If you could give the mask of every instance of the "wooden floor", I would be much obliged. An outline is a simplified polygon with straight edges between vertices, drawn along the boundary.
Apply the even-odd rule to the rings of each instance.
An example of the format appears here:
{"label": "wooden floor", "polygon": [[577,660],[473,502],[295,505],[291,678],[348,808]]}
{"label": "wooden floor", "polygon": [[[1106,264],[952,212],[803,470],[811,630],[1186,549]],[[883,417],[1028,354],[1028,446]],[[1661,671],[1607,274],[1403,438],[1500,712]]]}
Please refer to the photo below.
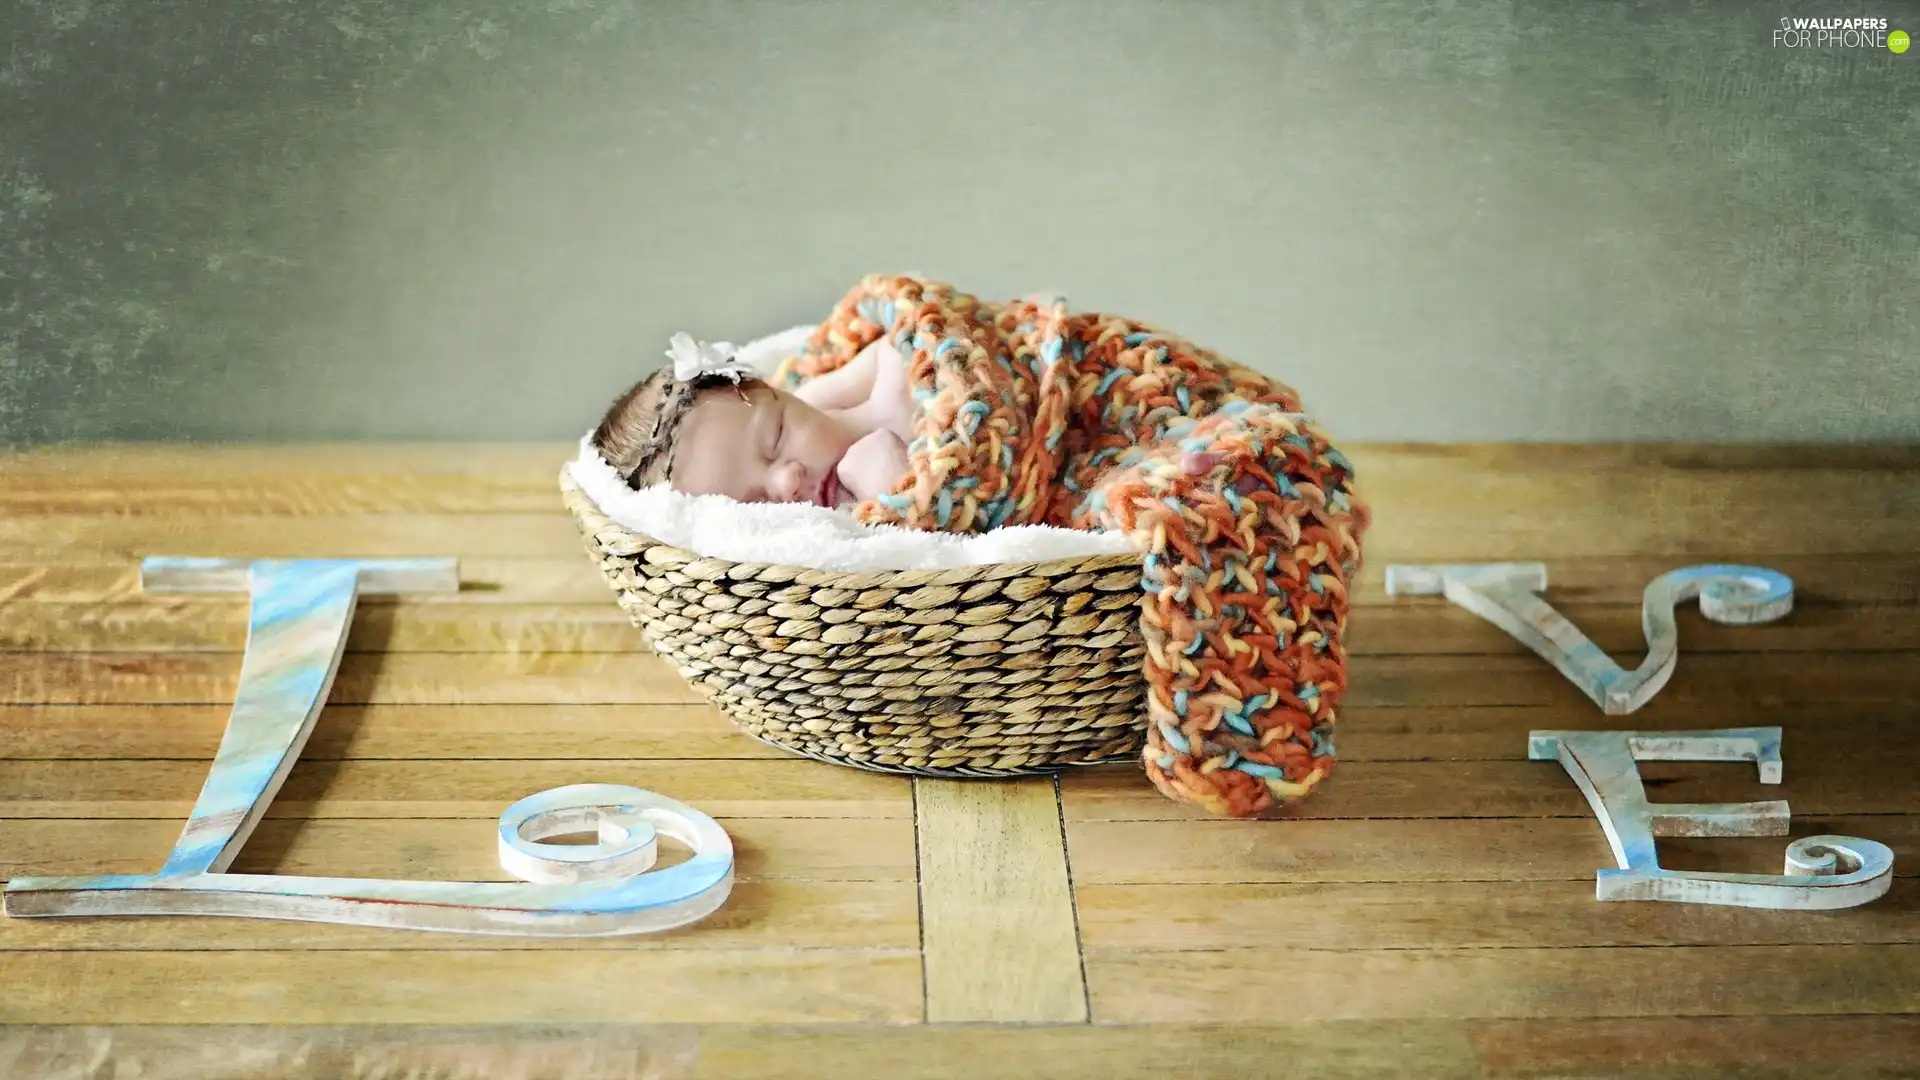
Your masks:
{"label": "wooden floor", "polygon": [[[1553,1077],[1915,1076],[1920,1061],[1920,451],[1895,449],[1360,448],[1353,454],[1377,519],[1351,625],[1352,683],[1334,779],[1283,821],[1198,820],[1124,768],[1018,784],[915,782],[789,758],[738,735],[648,653],[587,560],[553,482],[567,446],[67,449],[0,457],[0,874],[146,872],[158,868],[197,792],[224,725],[245,639],[245,597],[146,597],[135,584],[143,555],[458,555],[468,587],[457,597],[363,602],[333,694],[310,746],[235,869],[306,874],[497,880],[491,832],[501,809],[536,790],[587,780],[639,784],[715,814],[737,839],[741,880],[728,906],[704,924],[666,936],[581,943],[480,938],[241,920],[0,920],[0,1076],[254,1077],[1312,1076]],[[1781,725],[1786,782],[1769,790],[1739,765],[1645,765],[1651,795],[1666,802],[1787,798],[1797,836],[1836,831],[1890,844],[1899,880],[1879,903],[1832,914],[1595,902],[1594,875],[1608,855],[1597,821],[1559,766],[1525,760],[1529,729]],[[1639,591],[1659,571],[1698,561],[1757,561],[1796,578],[1798,609],[1780,624],[1731,629],[1683,609],[1678,674],[1642,713],[1610,719],[1515,641],[1439,600],[1389,600],[1379,584],[1388,561],[1544,559],[1558,607],[1628,666],[1639,662]],[[1779,872],[1785,839],[1663,841],[1662,860],[1680,868]]]}

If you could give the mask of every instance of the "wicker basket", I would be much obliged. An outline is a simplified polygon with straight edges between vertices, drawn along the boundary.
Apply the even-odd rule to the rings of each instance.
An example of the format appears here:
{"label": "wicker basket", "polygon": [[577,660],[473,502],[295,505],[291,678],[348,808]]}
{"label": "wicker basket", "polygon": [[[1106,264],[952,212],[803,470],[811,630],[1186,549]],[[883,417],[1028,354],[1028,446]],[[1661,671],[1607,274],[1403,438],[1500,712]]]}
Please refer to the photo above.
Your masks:
{"label": "wicker basket", "polygon": [[749,735],[800,755],[875,771],[946,777],[1004,777],[1054,772],[1066,767],[1134,760],[1144,740],[1143,647],[1138,624],[1140,573],[1138,557],[1126,554],[937,570],[845,573],[708,558],[654,541],[609,519],[562,469],[559,485],[593,558],[651,648]]}

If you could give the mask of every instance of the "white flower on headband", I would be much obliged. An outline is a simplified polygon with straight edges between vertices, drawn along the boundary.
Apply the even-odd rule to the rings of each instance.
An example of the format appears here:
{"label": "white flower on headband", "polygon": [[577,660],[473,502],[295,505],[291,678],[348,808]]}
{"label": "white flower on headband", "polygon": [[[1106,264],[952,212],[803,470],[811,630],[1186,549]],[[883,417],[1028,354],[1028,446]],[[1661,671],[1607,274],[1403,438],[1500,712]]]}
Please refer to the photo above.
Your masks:
{"label": "white flower on headband", "polygon": [[744,377],[752,377],[755,373],[750,365],[737,359],[735,346],[728,342],[707,343],[697,342],[685,332],[679,332],[670,339],[670,348],[666,355],[674,361],[674,376],[677,381],[686,382],[705,374],[719,374],[728,377],[737,385]]}

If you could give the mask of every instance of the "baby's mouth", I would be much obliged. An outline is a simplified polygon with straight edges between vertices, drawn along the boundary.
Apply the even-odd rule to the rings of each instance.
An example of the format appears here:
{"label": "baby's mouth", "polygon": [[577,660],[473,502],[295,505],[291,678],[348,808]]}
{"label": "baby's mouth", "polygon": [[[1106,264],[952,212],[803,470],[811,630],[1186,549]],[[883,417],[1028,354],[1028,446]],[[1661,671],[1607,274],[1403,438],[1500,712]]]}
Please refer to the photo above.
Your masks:
{"label": "baby's mouth", "polygon": [[836,467],[826,471],[817,494],[817,500],[820,506],[831,509],[837,506],[841,494],[841,490],[837,477],[837,464]]}

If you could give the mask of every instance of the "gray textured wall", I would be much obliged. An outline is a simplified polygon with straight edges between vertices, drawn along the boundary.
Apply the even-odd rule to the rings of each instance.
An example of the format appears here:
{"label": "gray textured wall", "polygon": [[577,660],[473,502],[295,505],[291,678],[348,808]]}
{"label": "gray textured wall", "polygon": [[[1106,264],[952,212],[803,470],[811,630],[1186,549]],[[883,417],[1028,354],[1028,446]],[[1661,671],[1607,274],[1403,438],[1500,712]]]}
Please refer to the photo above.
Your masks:
{"label": "gray textured wall", "polygon": [[1920,51],[1775,48],[1780,16],[1880,15],[1920,35],[1916,4],[1469,2],[694,0],[0,0],[0,442],[108,438],[571,437],[659,356],[673,330],[736,339],[818,316],[862,272],[918,269],[992,296],[1057,288],[1078,305],[1122,311],[1195,337],[1295,383],[1344,439],[1920,439]]}

